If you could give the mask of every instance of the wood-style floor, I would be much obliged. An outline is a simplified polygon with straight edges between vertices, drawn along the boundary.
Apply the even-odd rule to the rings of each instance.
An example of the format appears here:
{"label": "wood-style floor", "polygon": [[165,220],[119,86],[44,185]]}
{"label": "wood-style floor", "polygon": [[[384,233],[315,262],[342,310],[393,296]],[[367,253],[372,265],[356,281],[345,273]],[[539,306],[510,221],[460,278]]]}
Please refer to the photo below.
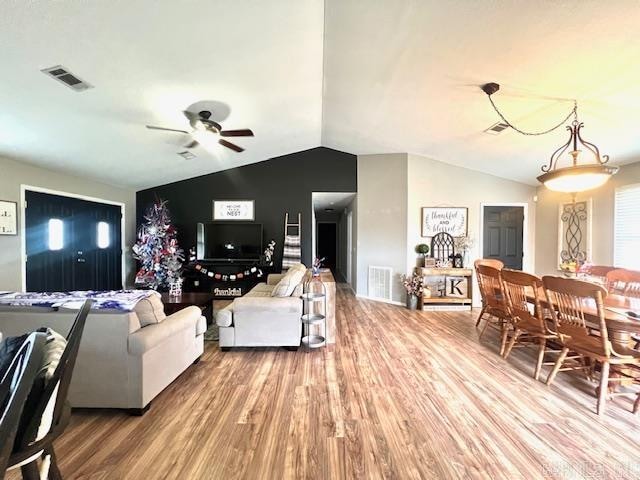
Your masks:
{"label": "wood-style floor", "polygon": [[282,349],[243,349],[223,353],[210,343],[201,362],[188,370],[153,402],[151,410],[140,419],[117,411],[82,411],[74,413],[71,426],[56,446],[65,479],[278,479],[289,478],[330,479],[349,478],[481,478],[503,479],[566,478],[640,478],[640,418],[630,414],[631,402],[621,397],[608,403],[608,410],[601,419],[595,415],[594,387],[576,373],[560,373],[552,388],[531,379],[535,352],[520,348],[507,362],[497,355],[498,336],[491,332],[480,342],[474,325],[477,312],[411,312],[401,307],[360,300],[341,287],[338,293],[338,342],[334,347],[312,351],[289,352]]}

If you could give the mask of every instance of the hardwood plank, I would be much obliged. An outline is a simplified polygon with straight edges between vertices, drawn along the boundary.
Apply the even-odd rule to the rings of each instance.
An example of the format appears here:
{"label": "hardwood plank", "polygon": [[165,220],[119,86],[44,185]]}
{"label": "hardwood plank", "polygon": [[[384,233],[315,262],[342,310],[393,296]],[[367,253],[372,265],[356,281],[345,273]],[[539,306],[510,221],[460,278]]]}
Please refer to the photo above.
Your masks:
{"label": "hardwood plank", "polygon": [[[141,418],[110,410],[80,410],[73,413],[70,427],[56,445],[64,479],[361,478],[423,478],[524,479],[569,476],[575,469],[599,468],[604,478],[636,478],[640,467],[640,429],[629,399],[620,396],[610,401],[604,417],[595,416],[594,386],[578,374],[560,372],[552,388],[532,379],[536,348],[515,350],[506,362],[498,356],[499,340],[494,332],[487,332],[480,343],[474,326],[477,312],[411,312],[401,307],[357,299],[345,287],[337,287],[336,344],[319,350],[245,349],[220,352],[215,344],[208,343],[202,361],[188,370],[154,400],[151,410]],[[14,471],[7,478],[20,478]],[[546,378],[547,366],[540,377]]]}

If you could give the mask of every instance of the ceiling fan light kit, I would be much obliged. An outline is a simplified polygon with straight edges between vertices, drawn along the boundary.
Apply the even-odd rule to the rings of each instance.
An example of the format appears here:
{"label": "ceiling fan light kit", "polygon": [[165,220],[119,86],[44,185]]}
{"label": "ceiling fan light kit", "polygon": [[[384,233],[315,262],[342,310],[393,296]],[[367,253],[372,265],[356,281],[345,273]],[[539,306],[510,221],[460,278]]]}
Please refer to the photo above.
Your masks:
{"label": "ceiling fan light kit", "polygon": [[212,150],[216,148],[218,144],[239,153],[245,150],[241,147],[220,137],[247,137],[254,136],[253,132],[249,129],[223,130],[221,125],[211,119],[211,111],[202,110],[197,115],[186,110],[182,112],[186,116],[193,131],[189,132],[185,130],[174,129],[148,125],[146,127],[153,130],[161,130],[186,134],[190,135],[194,139],[183,147],[189,149],[196,147],[200,143],[206,150]]}
{"label": "ceiling fan light kit", "polygon": [[[499,84],[491,82],[481,86],[482,90],[486,93],[494,109],[507,125],[521,134],[535,136],[550,133],[566,123],[570,117],[574,117],[572,124],[565,127],[570,133],[569,140],[552,154],[548,163],[542,167],[543,174],[537,177],[537,180],[550,190],[559,192],[572,193],[584,192],[602,186],[618,171],[619,167],[606,165],[609,160],[609,155],[601,155],[597,146],[583,139],[580,132],[584,124],[578,121],[577,112],[577,102],[574,100],[574,107],[563,121],[551,128],[541,132],[525,132],[513,126],[498,109],[490,96],[499,90]],[[586,163],[579,164],[578,158],[582,151],[580,147],[593,154],[593,161]],[[571,158],[570,165],[563,167],[559,165],[560,157],[567,152]]]}

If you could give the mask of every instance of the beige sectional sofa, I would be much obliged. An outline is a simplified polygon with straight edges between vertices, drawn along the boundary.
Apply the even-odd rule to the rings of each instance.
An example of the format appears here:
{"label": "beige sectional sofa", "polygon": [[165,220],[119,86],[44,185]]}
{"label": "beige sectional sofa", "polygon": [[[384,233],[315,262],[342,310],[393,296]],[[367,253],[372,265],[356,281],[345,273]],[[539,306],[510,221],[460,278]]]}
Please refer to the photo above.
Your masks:
{"label": "beige sectional sofa", "polygon": [[231,347],[255,347],[278,346],[297,348],[300,344],[302,328],[301,319],[303,304],[300,298],[307,269],[303,264],[296,264],[289,269],[286,274],[273,274],[268,276],[267,283],[260,283],[244,296],[236,299],[229,305],[217,312],[216,321],[220,331],[219,342],[221,349],[225,350]]}
{"label": "beige sectional sofa", "polygon": [[[203,354],[206,321],[198,307],[189,307],[165,317],[160,296],[152,296],[148,302],[140,301],[133,312],[101,311],[92,311],[87,319],[69,392],[69,402],[74,407],[91,407],[129,409],[134,413],[142,413],[155,397]],[[76,311],[39,307],[0,306],[0,330],[4,337],[20,335],[44,326],[49,327],[66,336],[76,315]]]}

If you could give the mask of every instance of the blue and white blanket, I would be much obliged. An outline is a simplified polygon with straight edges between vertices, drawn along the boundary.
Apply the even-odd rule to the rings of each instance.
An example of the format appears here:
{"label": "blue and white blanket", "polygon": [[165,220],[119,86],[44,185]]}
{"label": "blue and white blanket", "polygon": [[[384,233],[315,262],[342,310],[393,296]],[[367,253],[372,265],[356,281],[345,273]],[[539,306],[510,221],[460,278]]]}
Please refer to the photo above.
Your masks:
{"label": "blue and white blanket", "polygon": [[81,291],[59,292],[0,292],[0,305],[21,306],[31,306],[51,308],[64,308],[78,310],[87,299],[93,300],[91,310],[115,310],[125,312],[133,311],[139,301],[150,296],[160,294],[152,290],[119,290],[117,291]]}

